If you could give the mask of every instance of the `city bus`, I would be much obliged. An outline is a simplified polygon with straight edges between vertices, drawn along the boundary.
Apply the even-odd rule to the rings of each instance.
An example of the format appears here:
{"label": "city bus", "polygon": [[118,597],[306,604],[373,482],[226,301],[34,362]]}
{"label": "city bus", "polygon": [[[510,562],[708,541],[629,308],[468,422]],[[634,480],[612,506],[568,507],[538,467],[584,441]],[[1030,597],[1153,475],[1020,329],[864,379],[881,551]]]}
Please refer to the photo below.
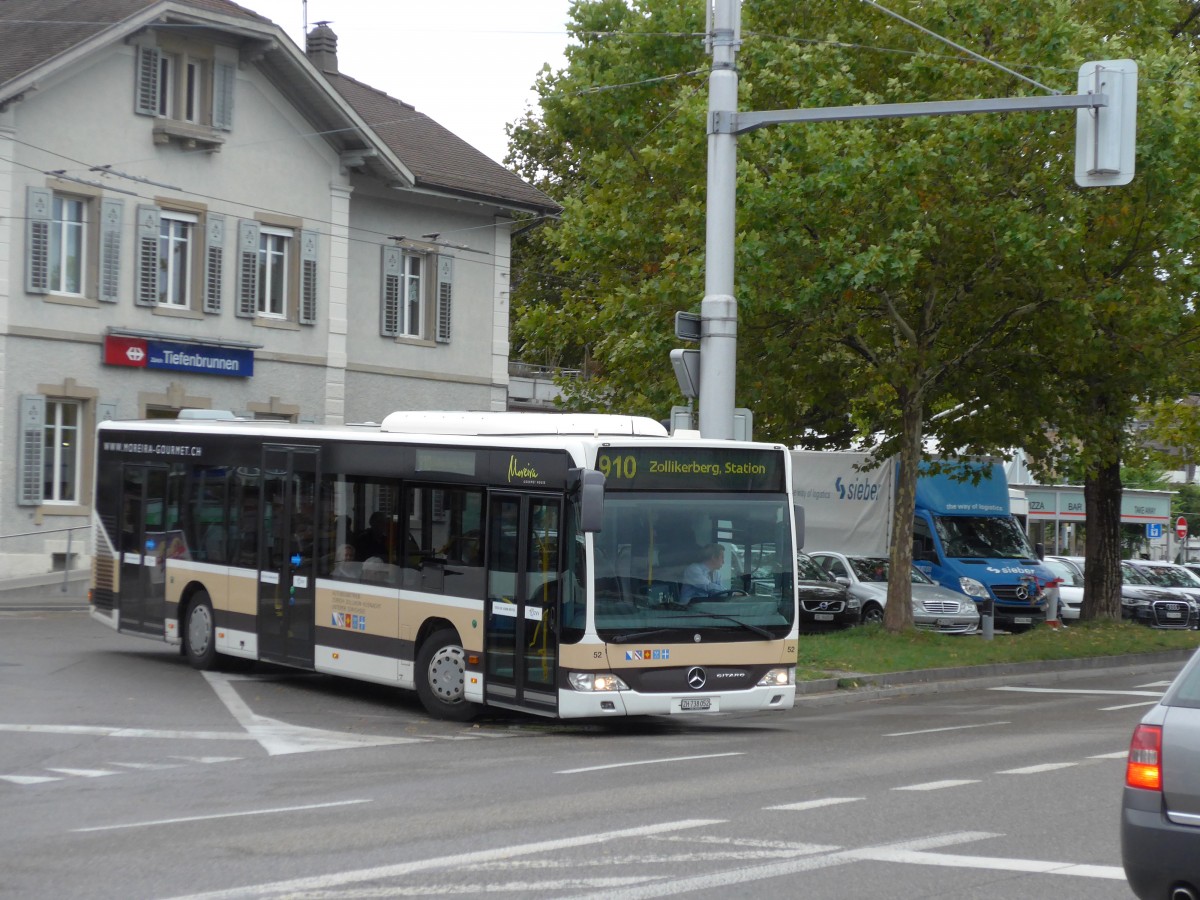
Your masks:
{"label": "city bus", "polygon": [[[111,421],[98,427],[91,615],[120,632],[166,640],[200,670],[240,658],[412,689],[432,716],[462,722],[489,706],[560,718],[727,712],[789,708],[794,704],[797,637],[795,552],[800,515],[792,506],[790,456],[782,445],[672,437],[653,419],[626,416],[525,413],[397,412],[374,424],[329,426],[222,419]],[[721,558],[701,596],[688,584],[707,549]]]}

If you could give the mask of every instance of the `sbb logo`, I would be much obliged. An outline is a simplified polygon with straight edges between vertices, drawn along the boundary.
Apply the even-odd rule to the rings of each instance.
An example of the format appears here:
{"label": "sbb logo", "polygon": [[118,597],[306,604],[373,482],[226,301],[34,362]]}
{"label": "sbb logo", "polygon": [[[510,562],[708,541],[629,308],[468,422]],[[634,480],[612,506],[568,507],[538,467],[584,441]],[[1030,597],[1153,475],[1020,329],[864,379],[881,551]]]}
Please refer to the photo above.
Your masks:
{"label": "sbb logo", "polygon": [[835,486],[840,500],[869,502],[876,500],[879,495],[879,485],[870,483],[865,480],[846,482],[839,476],[835,481]]}
{"label": "sbb logo", "polygon": [[141,362],[146,356],[144,349],[142,347],[134,345],[127,348],[125,354],[128,359],[133,362]]}

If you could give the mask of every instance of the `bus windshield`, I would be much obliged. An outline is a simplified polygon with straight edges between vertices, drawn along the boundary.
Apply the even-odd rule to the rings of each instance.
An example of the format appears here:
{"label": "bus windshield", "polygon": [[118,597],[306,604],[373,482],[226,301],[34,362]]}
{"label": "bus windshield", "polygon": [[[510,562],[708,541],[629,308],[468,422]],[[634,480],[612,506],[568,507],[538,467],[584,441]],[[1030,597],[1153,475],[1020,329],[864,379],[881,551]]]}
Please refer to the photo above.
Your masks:
{"label": "bus windshield", "polygon": [[936,516],[935,523],[947,558],[1026,559],[1035,556],[1022,531],[1011,517],[1001,516]]}
{"label": "bus windshield", "polygon": [[784,496],[776,494],[657,494],[615,491],[606,497],[603,529],[595,535],[595,625],[602,640],[618,643],[641,641],[651,636],[665,640],[683,628],[690,634],[704,634],[710,640],[758,640],[783,637],[790,631],[794,616],[792,573],[791,510]]}

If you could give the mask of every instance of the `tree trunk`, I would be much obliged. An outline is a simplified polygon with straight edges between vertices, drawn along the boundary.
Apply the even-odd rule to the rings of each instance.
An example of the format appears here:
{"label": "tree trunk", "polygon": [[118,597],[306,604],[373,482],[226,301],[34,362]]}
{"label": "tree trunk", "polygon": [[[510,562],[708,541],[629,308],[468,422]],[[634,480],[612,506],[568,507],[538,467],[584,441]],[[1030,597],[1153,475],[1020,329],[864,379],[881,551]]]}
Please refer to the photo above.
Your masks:
{"label": "tree trunk", "polygon": [[914,516],[916,487],[921,459],[921,447],[923,432],[923,410],[920,398],[902,394],[902,432],[895,497],[892,513],[891,542],[889,553],[889,572],[884,627],[890,634],[913,629],[913,620],[910,570],[912,565]]}
{"label": "tree trunk", "polygon": [[1120,521],[1122,486],[1120,478],[1120,461],[1117,459],[1094,467],[1084,477],[1084,492],[1086,514],[1085,557],[1086,561],[1084,595],[1081,611],[1081,620],[1119,621],[1121,616]]}

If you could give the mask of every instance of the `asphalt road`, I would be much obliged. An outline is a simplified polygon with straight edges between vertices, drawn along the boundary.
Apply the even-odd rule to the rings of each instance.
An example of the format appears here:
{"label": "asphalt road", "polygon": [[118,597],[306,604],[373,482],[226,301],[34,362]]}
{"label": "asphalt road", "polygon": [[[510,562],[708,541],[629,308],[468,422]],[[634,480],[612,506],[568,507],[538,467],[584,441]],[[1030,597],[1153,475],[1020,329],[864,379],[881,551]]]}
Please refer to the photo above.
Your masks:
{"label": "asphalt road", "polygon": [[1181,665],[1172,663],[1040,677],[1029,675],[968,689],[835,702],[819,696],[802,698],[796,709],[778,714],[695,716],[590,725],[492,714],[466,726],[430,720],[412,696],[382,687],[263,666],[215,674],[195,672],[165,644],[116,634],[71,608],[28,610],[0,603],[0,858],[5,860],[0,897],[374,897],[507,895],[525,897],[780,897],[1129,898],[1120,868],[1117,823],[1125,753],[1133,725]]}

